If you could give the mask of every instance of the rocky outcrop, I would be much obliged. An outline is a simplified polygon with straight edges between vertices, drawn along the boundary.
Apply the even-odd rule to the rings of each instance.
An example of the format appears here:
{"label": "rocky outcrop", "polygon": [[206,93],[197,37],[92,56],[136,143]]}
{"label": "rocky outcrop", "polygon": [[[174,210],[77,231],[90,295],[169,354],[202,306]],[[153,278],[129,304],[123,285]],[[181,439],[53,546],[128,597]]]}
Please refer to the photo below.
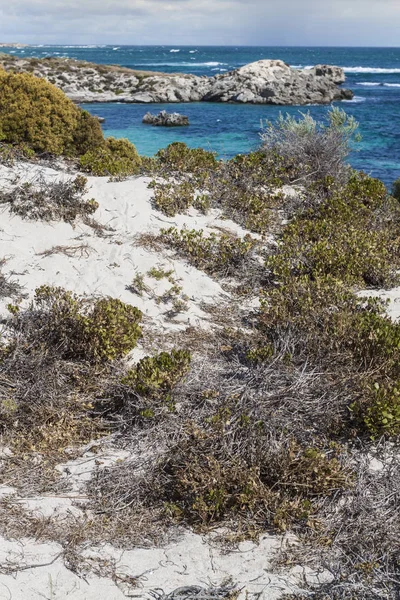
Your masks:
{"label": "rocky outcrop", "polygon": [[188,117],[175,112],[173,113],[169,113],[166,111],[162,111],[155,115],[149,112],[145,114],[142,121],[143,123],[158,126],[172,127],[175,126],[189,126],[189,121]]}
{"label": "rocky outcrop", "polygon": [[346,80],[342,68],[330,66],[320,65],[313,68],[300,70],[294,69],[282,61],[278,60],[260,60],[240,68],[234,71],[214,77],[209,92],[204,96],[203,101],[285,105],[302,104],[327,104],[335,100],[348,99],[354,97],[351,91],[337,87]]}
{"label": "rocky outcrop", "polygon": [[138,71],[112,65],[101,65],[68,59],[60,59],[48,58],[40,60],[35,58],[22,58],[0,54],[0,66],[17,71],[27,71],[47,79],[59,87],[75,102],[109,102],[142,103],[223,102],[287,105],[328,104],[335,100],[351,99],[354,93],[341,87],[345,80],[343,69],[334,66],[320,65],[304,70],[295,69],[280,60],[261,60],[244,66],[236,70],[209,78],[183,74],[172,74]]}

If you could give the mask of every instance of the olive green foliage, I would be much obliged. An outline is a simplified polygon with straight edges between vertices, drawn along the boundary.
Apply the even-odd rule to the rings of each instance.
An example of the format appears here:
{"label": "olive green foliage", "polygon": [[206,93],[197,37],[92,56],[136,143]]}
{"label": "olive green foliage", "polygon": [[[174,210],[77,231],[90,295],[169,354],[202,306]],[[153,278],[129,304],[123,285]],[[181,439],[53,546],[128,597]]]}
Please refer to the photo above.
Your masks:
{"label": "olive green foliage", "polygon": [[16,74],[0,70],[0,140],[12,144],[27,144],[34,152],[50,153],[58,155],[78,156],[103,145],[104,141],[102,131],[98,120],[74,105],[72,101],[67,98],[63,92],[45,80],[26,73]]}
{"label": "olive green foliage", "polygon": [[29,315],[21,316],[22,321],[17,317],[17,324],[24,329],[28,328],[29,337],[37,343],[41,341],[50,347],[57,346],[60,350],[61,355],[66,358],[87,360],[93,362],[102,362],[122,357],[135,347],[138,340],[141,336],[141,329],[139,325],[142,315],[138,309],[113,298],[104,298],[91,303],[61,288],[45,286],[36,289],[34,302]]}
{"label": "olive green foliage", "polygon": [[400,201],[400,177],[399,179],[395,180],[392,185],[392,190],[391,192],[393,197],[397,199],[396,200]]}
{"label": "olive green foliage", "polygon": [[259,151],[244,155],[239,155],[221,165],[219,172],[215,172],[210,178],[210,192],[215,204],[221,207],[227,217],[231,218],[252,231],[263,233],[269,231],[276,221],[276,210],[284,206],[284,196],[279,188],[297,177],[296,166],[279,157],[272,157]]}
{"label": "olive green foliage", "polygon": [[[351,487],[351,474],[343,468],[337,458],[329,458],[317,448],[302,448],[291,442],[287,446],[274,449],[263,441],[262,430],[249,420],[236,430],[237,450],[228,446],[230,424],[229,413],[222,411],[211,419],[211,430],[196,430],[190,438],[174,448],[163,465],[161,493],[168,512],[174,517],[201,526],[219,523],[231,518],[250,519],[252,528],[274,526],[284,530],[296,523],[306,523],[315,513],[314,500]],[[253,457],[243,447],[239,450],[240,439],[251,439],[251,449],[254,453]],[[257,443],[248,430],[259,438]]]}
{"label": "olive green foliage", "polygon": [[352,176],[347,184],[339,190],[335,189],[319,206],[301,213],[284,229],[278,249],[267,261],[275,284],[265,290],[260,322],[270,344],[279,346],[283,337],[290,335],[294,361],[305,353],[331,371],[337,369],[344,382],[343,395],[348,394],[348,400],[344,404],[339,428],[355,428],[361,433],[366,432],[375,437],[382,434],[393,435],[400,433],[398,414],[400,404],[396,386],[399,379],[400,326],[385,315],[385,303],[379,300],[356,297],[353,286],[390,286],[396,284],[399,265],[399,208],[396,201],[388,196],[383,184],[362,174]]}
{"label": "olive green foliage", "polygon": [[130,370],[122,380],[122,383],[127,386],[143,399],[144,404],[140,409],[140,416],[145,417],[153,417],[156,403],[160,402],[167,405],[172,411],[174,407],[171,397],[171,392],[180,381],[185,377],[189,370],[191,361],[191,356],[189,352],[184,350],[173,350],[170,352],[162,352],[152,357],[147,357],[139,361],[135,368]]}
{"label": "olive green foliage", "polygon": [[201,148],[192,149],[182,142],[175,142],[163,149],[159,150],[155,156],[159,164],[161,169],[195,174],[216,168],[218,164],[215,153],[207,151]]}
{"label": "olive green foliage", "polygon": [[148,272],[147,274],[151,277],[157,280],[162,280],[163,278],[167,278],[172,284],[173,282],[173,278],[172,276],[174,271],[173,270],[169,270],[167,271],[161,268],[152,267]]}
{"label": "olive green foliage", "polygon": [[154,203],[156,208],[168,216],[174,216],[175,214],[185,212],[191,206],[198,209],[204,214],[208,213],[209,205],[209,197],[205,194],[197,194],[194,185],[188,181],[184,181],[180,183],[161,183],[154,180],[149,184],[149,189],[154,189]]}
{"label": "olive green foliage", "polygon": [[134,145],[126,139],[122,139],[106,138],[104,145],[85,153],[80,159],[80,165],[82,170],[97,176],[101,176],[124,177],[136,174],[139,172],[141,160]]}
{"label": "olive green foliage", "polygon": [[357,284],[365,286],[393,286],[397,280],[396,271],[399,263],[400,225],[400,211],[395,202],[388,197],[385,187],[380,181],[372,179],[362,174],[354,174],[345,187],[335,192],[317,207],[300,214],[284,230],[279,251],[271,258],[268,264],[275,276],[286,279],[295,276],[307,276],[313,279],[326,276],[331,276],[348,284]]}
{"label": "olive green foliage", "polygon": [[87,191],[87,179],[79,174],[73,179],[66,181],[48,181],[42,176],[36,180],[24,183],[15,187],[10,192],[0,192],[0,203],[9,203],[11,212],[27,219],[51,221],[52,220],[63,220],[67,222],[72,222],[79,216],[84,216],[92,215],[97,209],[99,205],[94,199],[87,200],[83,198]]}
{"label": "olive green foliage", "polygon": [[257,242],[250,235],[246,235],[242,240],[230,234],[224,233],[220,235],[213,233],[205,237],[203,230],[179,230],[174,227],[170,228],[161,230],[161,240],[167,245],[173,248],[181,255],[188,259],[190,263],[200,269],[205,271],[210,274],[215,274],[230,275],[241,269],[247,263],[251,260]]}

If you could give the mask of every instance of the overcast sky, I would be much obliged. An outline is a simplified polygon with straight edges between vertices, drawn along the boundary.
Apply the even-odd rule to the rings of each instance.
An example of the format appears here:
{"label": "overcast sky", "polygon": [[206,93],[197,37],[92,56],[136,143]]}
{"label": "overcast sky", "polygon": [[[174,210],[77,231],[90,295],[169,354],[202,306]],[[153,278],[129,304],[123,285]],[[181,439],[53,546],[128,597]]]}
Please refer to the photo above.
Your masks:
{"label": "overcast sky", "polygon": [[0,0],[0,42],[80,44],[101,43],[108,44],[147,44],[194,45],[199,44],[224,45],[307,45],[400,46],[400,0]]}

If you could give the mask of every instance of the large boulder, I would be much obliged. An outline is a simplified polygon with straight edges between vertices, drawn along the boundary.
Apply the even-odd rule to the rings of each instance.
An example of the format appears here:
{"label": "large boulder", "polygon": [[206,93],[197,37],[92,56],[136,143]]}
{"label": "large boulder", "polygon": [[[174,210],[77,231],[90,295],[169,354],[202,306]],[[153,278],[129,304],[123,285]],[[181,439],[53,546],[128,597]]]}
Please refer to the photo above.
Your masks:
{"label": "large boulder", "polygon": [[344,70],[338,67],[321,65],[303,70],[295,69],[280,60],[261,60],[224,74],[218,75],[210,80],[210,89],[203,98],[204,101],[286,105],[327,104],[335,100],[347,99],[353,96],[351,91],[336,87],[345,81]]}
{"label": "large boulder", "polygon": [[175,112],[173,113],[169,113],[163,110],[156,115],[149,112],[144,115],[142,122],[146,124],[150,124],[156,126],[164,126],[168,127],[175,126],[185,126],[189,125],[189,121],[188,117]]}

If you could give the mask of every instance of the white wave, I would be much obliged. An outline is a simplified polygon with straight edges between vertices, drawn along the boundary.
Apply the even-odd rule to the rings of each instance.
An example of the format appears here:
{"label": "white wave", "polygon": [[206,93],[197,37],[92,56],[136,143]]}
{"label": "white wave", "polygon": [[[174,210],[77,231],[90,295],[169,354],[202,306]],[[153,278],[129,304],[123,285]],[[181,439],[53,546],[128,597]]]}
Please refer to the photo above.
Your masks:
{"label": "white wave", "polygon": [[350,103],[361,103],[366,101],[366,98],[361,96],[354,96],[354,98],[350,100],[343,100],[343,102]]}
{"label": "white wave", "polygon": [[382,84],[378,82],[360,82],[356,84],[360,86],[370,87],[374,87],[381,86]]}
{"label": "white wave", "polygon": [[139,66],[147,66],[145,67],[154,66],[160,67],[164,66],[181,67],[206,66],[213,66],[226,65],[226,63],[214,62],[195,63],[179,62],[175,62],[171,63],[167,62],[159,62],[157,63],[144,63]]}
{"label": "white wave", "polygon": [[346,73],[370,73],[381,74],[400,73],[400,68],[385,68],[365,67],[342,67]]}
{"label": "white wave", "polygon": [[196,50],[192,50],[188,52],[192,54],[198,52],[197,48]]}
{"label": "white wave", "polygon": [[176,53],[180,52],[180,49],[172,49],[171,48],[170,53]]}
{"label": "white wave", "polygon": [[383,83],[384,87],[387,87],[400,88],[400,83]]}
{"label": "white wave", "polygon": [[113,49],[114,51],[119,50],[119,47],[114,47]]}

